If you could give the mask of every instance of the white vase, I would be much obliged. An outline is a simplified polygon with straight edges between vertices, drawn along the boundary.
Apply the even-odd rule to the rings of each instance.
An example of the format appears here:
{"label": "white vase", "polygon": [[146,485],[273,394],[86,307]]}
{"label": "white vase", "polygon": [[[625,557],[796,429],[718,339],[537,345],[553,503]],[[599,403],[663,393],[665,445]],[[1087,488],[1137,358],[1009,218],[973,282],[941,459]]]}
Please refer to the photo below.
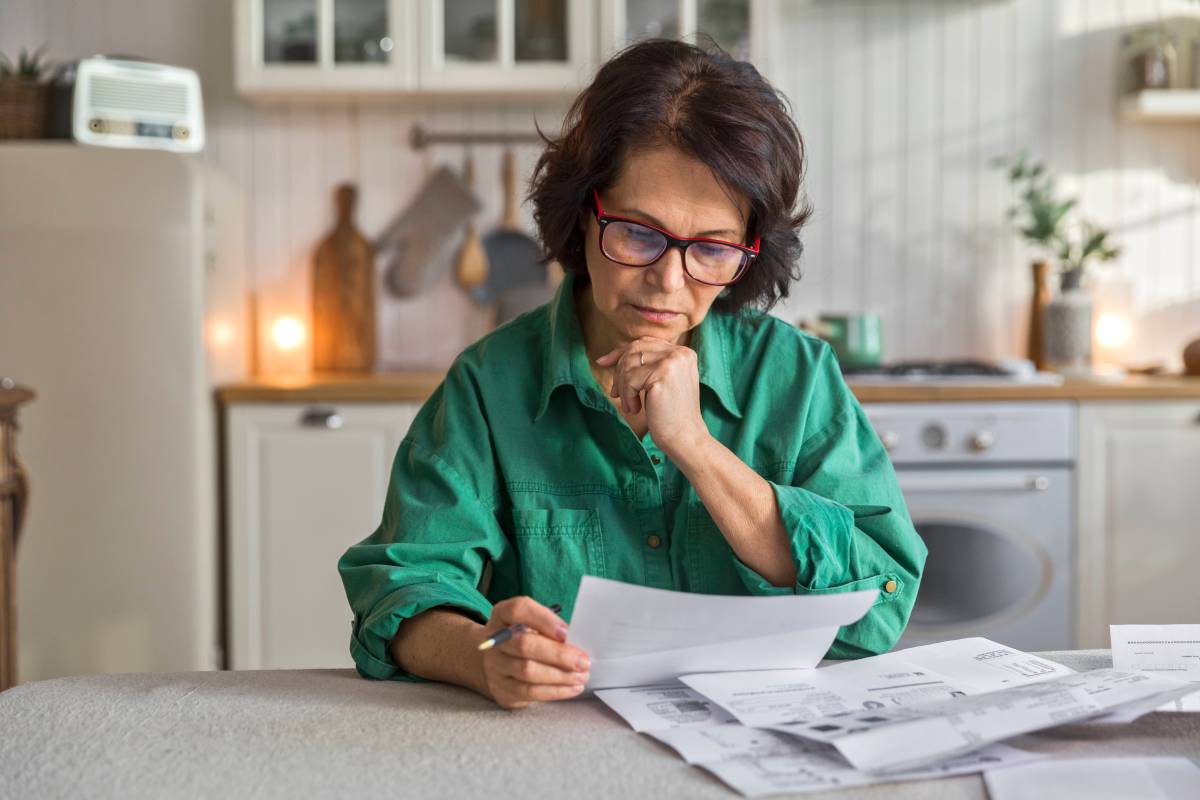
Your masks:
{"label": "white vase", "polygon": [[1047,368],[1065,375],[1090,375],[1092,371],[1092,329],[1093,301],[1088,291],[1082,288],[1073,288],[1065,290],[1047,304],[1044,310],[1044,353]]}

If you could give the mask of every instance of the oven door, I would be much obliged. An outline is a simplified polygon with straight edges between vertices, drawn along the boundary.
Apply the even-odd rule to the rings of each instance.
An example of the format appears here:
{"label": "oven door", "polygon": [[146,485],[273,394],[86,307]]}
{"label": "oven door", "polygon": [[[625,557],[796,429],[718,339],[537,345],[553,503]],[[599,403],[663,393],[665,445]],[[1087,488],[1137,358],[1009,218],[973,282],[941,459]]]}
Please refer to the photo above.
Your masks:
{"label": "oven door", "polygon": [[1066,649],[1071,646],[1072,620],[1071,519],[1072,471],[1068,468],[973,468],[896,471],[912,518],[929,551],[914,610],[907,629],[897,648],[972,636],[982,636],[1022,650]]}

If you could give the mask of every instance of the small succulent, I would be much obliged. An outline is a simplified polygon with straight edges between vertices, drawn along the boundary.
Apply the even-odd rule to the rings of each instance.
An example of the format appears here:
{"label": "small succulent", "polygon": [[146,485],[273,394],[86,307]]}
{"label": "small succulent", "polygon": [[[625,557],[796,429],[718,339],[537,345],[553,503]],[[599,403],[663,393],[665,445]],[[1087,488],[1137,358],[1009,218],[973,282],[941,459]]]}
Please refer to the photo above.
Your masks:
{"label": "small succulent", "polygon": [[52,63],[42,58],[47,45],[44,44],[32,53],[22,47],[16,65],[4,54],[0,52],[0,79],[11,77],[24,80],[35,81],[43,79],[52,68]]}
{"label": "small succulent", "polygon": [[1024,149],[1013,157],[1002,157],[992,161],[994,166],[1007,168],[1009,180],[1020,193],[1020,201],[1008,209],[1006,215],[1026,239],[1058,260],[1062,289],[1071,289],[1079,286],[1089,260],[1108,261],[1120,254],[1120,248],[1107,243],[1108,232],[1086,219],[1072,224],[1067,215],[1077,204],[1076,198],[1061,198],[1056,196],[1054,181],[1042,163],[1031,160]]}

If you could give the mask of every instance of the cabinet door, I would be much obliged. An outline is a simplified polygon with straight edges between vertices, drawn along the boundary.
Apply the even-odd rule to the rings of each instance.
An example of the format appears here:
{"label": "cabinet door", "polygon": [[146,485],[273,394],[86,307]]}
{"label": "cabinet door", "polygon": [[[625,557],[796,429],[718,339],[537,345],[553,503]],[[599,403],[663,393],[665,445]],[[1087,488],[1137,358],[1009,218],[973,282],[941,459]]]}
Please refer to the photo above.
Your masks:
{"label": "cabinet door", "polygon": [[530,92],[574,94],[589,81],[595,66],[595,3],[572,0],[421,0],[422,51],[420,55],[419,84],[423,92],[514,94]]}
{"label": "cabinet door", "polygon": [[235,0],[236,83],[239,92],[257,97],[319,95],[353,96],[403,92],[414,89],[417,63],[416,0]]}
{"label": "cabinet door", "polygon": [[628,44],[650,38],[684,38],[693,42],[698,34],[707,34],[721,47],[739,59],[752,61],[762,72],[769,59],[770,21],[776,0],[641,0],[637,2],[615,0],[601,4],[601,56],[607,57]]}
{"label": "cabinet door", "polygon": [[335,564],[347,547],[369,535],[380,521],[394,453],[420,406],[416,403],[348,404],[336,407],[295,404],[239,404],[227,409],[228,582],[230,667],[234,669],[353,667],[348,651],[352,617]]}
{"label": "cabinet door", "polygon": [[1081,403],[1079,420],[1078,635],[1079,647],[1109,647],[1108,624],[1193,623],[1200,619],[1200,601],[1194,588],[1196,568],[1200,561],[1200,402]]}

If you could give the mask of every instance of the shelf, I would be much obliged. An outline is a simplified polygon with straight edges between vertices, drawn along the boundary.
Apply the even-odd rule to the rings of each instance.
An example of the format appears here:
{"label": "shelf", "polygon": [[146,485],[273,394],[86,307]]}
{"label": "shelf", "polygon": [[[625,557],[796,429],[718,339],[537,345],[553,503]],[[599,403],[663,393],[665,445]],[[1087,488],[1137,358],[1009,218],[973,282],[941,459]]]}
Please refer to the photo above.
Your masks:
{"label": "shelf", "polygon": [[1122,118],[1127,121],[1138,122],[1200,122],[1200,90],[1177,89],[1145,90],[1122,97],[1120,103],[1120,110]]}

